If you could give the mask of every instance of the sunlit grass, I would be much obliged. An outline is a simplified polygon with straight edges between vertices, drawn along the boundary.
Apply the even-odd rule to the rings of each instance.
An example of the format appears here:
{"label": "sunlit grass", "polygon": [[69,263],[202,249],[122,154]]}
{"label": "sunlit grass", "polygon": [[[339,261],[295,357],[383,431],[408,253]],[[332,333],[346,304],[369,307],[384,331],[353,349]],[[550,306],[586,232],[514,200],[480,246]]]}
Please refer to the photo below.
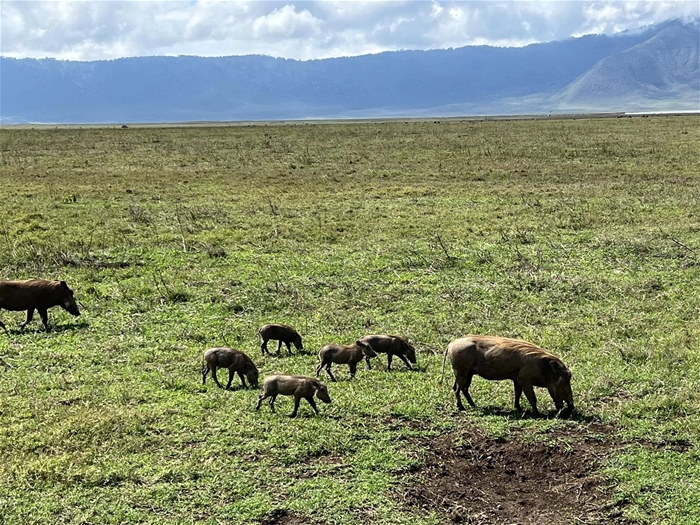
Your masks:
{"label": "sunlit grass", "polygon": [[[592,419],[615,425],[621,441],[650,443],[687,439],[692,445],[686,453],[633,445],[609,460],[606,472],[618,498],[628,498],[627,516],[642,523],[690,523],[700,512],[700,481],[695,463],[700,426],[699,283],[700,130],[696,117],[610,120],[348,124],[162,129],[0,130],[0,277],[66,279],[84,308],[78,319],[54,308],[48,315],[55,329],[46,335],[37,321],[19,333],[23,313],[0,312],[11,333],[0,338],[0,355],[9,366],[0,375],[0,513],[6,523],[251,522],[281,507],[323,523],[437,523],[440,518],[415,514],[393,497],[420,456],[413,438],[478,425],[494,436],[522,426],[533,435]],[[558,354],[572,370],[575,399],[583,418],[572,422],[510,418],[471,410],[456,417],[450,377],[438,384],[442,353],[450,338],[470,332],[522,337]],[[257,390],[226,391],[201,383],[202,351],[211,346],[226,344],[247,351],[265,376],[274,372],[314,374],[317,350],[327,342],[349,343],[364,334],[387,332],[410,336],[419,350],[417,370],[386,372],[384,356],[369,370],[361,363],[355,380],[348,381],[347,367],[333,367],[340,381],[329,386],[332,400],[317,417],[302,403],[299,418],[290,421],[291,398],[279,398],[274,416],[265,405],[256,413]],[[288,357],[261,356],[255,330],[266,322],[284,322],[299,329],[309,353]],[[509,408],[513,384],[476,380],[471,393],[479,406]],[[544,410],[554,408],[545,391],[539,393]]]}

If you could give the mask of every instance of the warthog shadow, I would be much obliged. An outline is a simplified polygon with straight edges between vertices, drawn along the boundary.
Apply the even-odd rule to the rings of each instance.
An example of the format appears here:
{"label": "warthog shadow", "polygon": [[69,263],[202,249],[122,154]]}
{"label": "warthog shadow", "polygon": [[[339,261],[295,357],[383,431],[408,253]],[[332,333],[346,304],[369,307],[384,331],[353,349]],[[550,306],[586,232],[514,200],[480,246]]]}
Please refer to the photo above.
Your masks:
{"label": "warthog shadow", "polygon": [[535,415],[528,406],[521,411],[510,408],[506,408],[499,406],[487,406],[481,407],[477,406],[474,410],[485,416],[490,415],[502,417],[511,420],[534,419],[551,419],[558,418],[580,422],[591,422],[596,420],[596,418],[582,414],[575,408],[572,413],[566,408],[561,411],[554,409],[546,411],[540,411],[539,415]]}
{"label": "warthog shadow", "polygon": [[[23,329],[7,327],[7,335],[15,335],[39,333],[57,333],[70,332],[89,327],[89,325],[86,321],[82,320],[81,321],[72,323],[71,322],[56,324],[49,323],[48,331],[44,329],[43,325],[39,322],[35,325],[27,327]],[[5,332],[0,329],[0,333]]]}
{"label": "warthog shadow", "polygon": [[49,331],[55,333],[71,332],[74,331],[89,327],[90,326],[88,322],[82,319],[80,321],[72,323],[68,322],[59,324],[49,324]]}
{"label": "warthog shadow", "polygon": [[248,382],[245,384],[248,386],[244,387],[240,382],[235,382],[237,383],[233,383],[231,387],[226,388],[225,386],[223,389],[225,391],[243,391],[256,390],[256,391],[260,389],[260,387],[254,387]]}
{"label": "warthog shadow", "polygon": [[398,372],[409,373],[413,372],[422,373],[427,373],[427,365],[422,364],[418,365],[419,364],[412,364],[412,368],[410,370],[404,366],[400,368],[392,368],[391,372]]}

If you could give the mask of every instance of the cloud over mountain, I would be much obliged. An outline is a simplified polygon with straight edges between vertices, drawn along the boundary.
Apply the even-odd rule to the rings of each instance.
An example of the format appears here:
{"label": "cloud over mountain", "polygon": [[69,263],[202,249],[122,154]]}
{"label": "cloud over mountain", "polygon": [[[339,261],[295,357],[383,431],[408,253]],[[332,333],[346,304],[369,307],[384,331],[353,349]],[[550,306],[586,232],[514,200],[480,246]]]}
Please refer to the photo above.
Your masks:
{"label": "cloud over mountain", "polygon": [[696,1],[521,1],[322,1],[313,2],[245,1],[47,1],[5,0],[0,4],[1,55],[11,57],[49,57],[74,60],[96,60],[135,56],[176,55],[220,56],[254,54],[301,59],[348,56],[391,50],[448,48],[469,45],[522,45],[593,33],[611,34],[675,18],[699,16],[700,6]]}

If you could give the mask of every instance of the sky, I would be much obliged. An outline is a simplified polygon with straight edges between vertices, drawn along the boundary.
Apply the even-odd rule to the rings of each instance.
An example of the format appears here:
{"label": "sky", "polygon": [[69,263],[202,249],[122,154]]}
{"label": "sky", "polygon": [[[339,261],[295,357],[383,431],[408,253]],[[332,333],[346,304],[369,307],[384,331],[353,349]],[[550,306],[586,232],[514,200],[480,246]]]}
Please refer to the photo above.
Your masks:
{"label": "sky", "polygon": [[674,18],[696,18],[700,16],[700,1],[637,1],[495,1],[491,0],[475,1],[272,1],[192,0],[62,1],[0,0],[0,55],[8,57],[50,58],[73,60],[100,60],[134,56],[175,55],[217,56],[259,54],[303,60],[374,53],[388,50],[449,48],[470,45],[518,46],[596,33],[610,34],[635,29]]}

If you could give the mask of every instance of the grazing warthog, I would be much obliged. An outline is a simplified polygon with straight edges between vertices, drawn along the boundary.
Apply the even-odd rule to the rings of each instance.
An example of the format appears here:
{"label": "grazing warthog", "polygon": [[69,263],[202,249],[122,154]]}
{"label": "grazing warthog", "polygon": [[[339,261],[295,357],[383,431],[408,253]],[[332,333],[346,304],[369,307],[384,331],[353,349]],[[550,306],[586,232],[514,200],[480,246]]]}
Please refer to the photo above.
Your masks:
{"label": "grazing warthog", "polygon": [[444,377],[445,360],[449,354],[455,376],[454,389],[458,410],[465,410],[460,397],[461,392],[472,407],[476,406],[469,393],[472,377],[476,374],[488,380],[512,380],[515,388],[515,408],[520,411],[520,397],[523,392],[530,404],[534,413],[538,414],[536,398],[533,387],[547,388],[560,414],[566,401],[567,406],[566,413],[562,413],[566,418],[574,409],[573,397],[570,383],[571,373],[560,359],[535,345],[521,340],[475,335],[471,334],[452,341],[448,346],[443,359],[442,373]]}
{"label": "grazing warthog", "polygon": [[314,400],[314,395],[327,404],[331,403],[327,387],[324,383],[315,378],[298,375],[272,375],[264,379],[260,396],[256,408],[258,411],[263,400],[269,397],[269,404],[272,412],[275,413],[274,404],[277,395],[287,395],[294,396],[294,409],[290,417],[296,417],[301,399],[306,399],[316,413],[319,413],[318,409]]}
{"label": "grazing warthog", "polygon": [[[405,339],[401,337],[393,335],[368,335],[361,338],[360,340],[367,344],[369,344],[376,353],[385,353],[388,357],[388,361],[387,370],[391,370],[391,365],[393,356],[398,356],[406,365],[408,369],[412,369],[411,363],[416,364],[416,357],[415,350],[411,343]],[[369,359],[367,356],[366,360],[369,367]]]}
{"label": "grazing warthog", "polygon": [[[354,378],[357,368],[357,364],[364,358],[376,357],[377,355],[370,345],[360,340],[351,345],[329,344],[321,348],[318,355],[320,362],[316,371],[317,378],[321,370],[325,368],[326,372],[332,381],[336,381],[330,369],[332,363],[345,364],[349,364],[351,378]],[[368,360],[368,367],[371,368]]]}
{"label": "grazing warthog", "polygon": [[213,380],[221,389],[222,387],[217,378],[217,368],[227,368],[229,372],[228,381],[226,389],[230,389],[235,373],[238,373],[244,388],[247,388],[245,378],[247,378],[253,388],[258,388],[258,369],[250,358],[242,351],[230,348],[222,347],[208,349],[204,353],[204,359],[206,364],[202,371],[203,384],[205,383],[207,374],[211,370]]}
{"label": "grazing warthog", "polygon": [[[32,321],[35,309],[39,312],[44,328],[48,331],[48,321],[47,310],[52,307],[59,306],[75,316],[79,316],[80,312],[72,291],[67,285],[65,281],[28,280],[8,281],[0,281],[0,309],[5,309],[11,311],[27,311],[27,319],[20,327],[22,329]],[[0,327],[7,331],[5,326],[0,320]]]}
{"label": "grazing warthog", "polygon": [[271,324],[267,324],[258,329],[258,334],[262,339],[261,351],[264,356],[265,352],[270,353],[267,347],[268,340],[278,340],[278,345],[277,354],[279,354],[283,342],[286,346],[288,351],[288,355],[292,355],[290,343],[294,345],[298,351],[303,351],[302,339],[299,333],[293,328],[287,325]]}

